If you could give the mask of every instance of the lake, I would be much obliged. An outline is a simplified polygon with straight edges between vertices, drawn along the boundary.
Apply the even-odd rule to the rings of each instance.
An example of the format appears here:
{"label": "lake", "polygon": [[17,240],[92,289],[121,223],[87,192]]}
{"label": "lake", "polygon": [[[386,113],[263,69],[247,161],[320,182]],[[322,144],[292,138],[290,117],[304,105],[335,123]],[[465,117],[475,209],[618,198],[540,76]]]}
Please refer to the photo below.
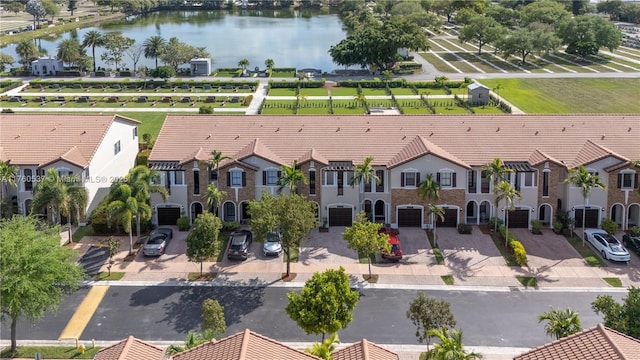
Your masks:
{"label": "lake", "polygon": [[[244,58],[249,60],[251,69],[257,66],[263,69],[265,60],[269,58],[273,59],[276,67],[317,68],[327,72],[340,67],[333,63],[328,53],[330,46],[336,44],[346,37],[346,33],[337,14],[321,13],[317,11],[295,11],[291,10],[275,11],[242,10],[234,12],[216,10],[212,11],[173,11],[159,12],[133,17],[114,23],[107,23],[70,32],[51,40],[38,40],[42,49],[46,50],[48,55],[55,56],[58,43],[64,39],[76,36],[81,43],[85,33],[91,30],[98,30],[104,33],[117,32],[136,40],[136,44],[141,44],[149,37],[159,35],[167,39],[177,37],[181,41],[197,47],[205,47],[213,59],[213,68],[236,67],[238,62]],[[19,58],[15,53],[15,43],[0,50],[3,53],[11,55],[18,62]],[[143,65],[154,68],[154,60],[142,57],[138,63],[138,67]],[[96,48],[96,56],[97,66],[112,68],[100,60],[101,48]],[[133,61],[125,54],[123,67],[133,68]],[[91,56],[91,49],[87,48],[87,54]]]}

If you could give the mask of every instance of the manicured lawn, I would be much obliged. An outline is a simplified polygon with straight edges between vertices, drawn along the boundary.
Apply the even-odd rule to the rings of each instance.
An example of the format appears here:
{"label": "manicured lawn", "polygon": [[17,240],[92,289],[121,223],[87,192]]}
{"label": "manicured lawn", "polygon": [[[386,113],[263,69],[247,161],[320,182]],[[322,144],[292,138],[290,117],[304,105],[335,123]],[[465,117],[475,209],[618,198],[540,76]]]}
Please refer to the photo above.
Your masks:
{"label": "manicured lawn", "polygon": [[364,88],[363,87],[362,92],[365,96],[384,96],[388,95],[388,94],[385,88],[379,89],[374,89]]}
{"label": "manicured lawn", "polygon": [[92,236],[94,233],[93,229],[91,225],[85,225],[87,226],[82,226],[77,229],[73,234],[72,237],[72,241],[74,242],[78,242],[85,236]]}
{"label": "manicured lawn", "polygon": [[319,108],[299,108],[298,111],[298,115],[328,115],[330,114],[330,110],[328,106],[327,107]]}
{"label": "manicured lawn", "polygon": [[91,348],[90,345],[82,355],[79,350],[74,347],[62,346],[18,346],[16,354],[11,354],[7,349],[0,354],[0,358],[27,358],[34,359],[37,352],[40,353],[42,359],[93,359],[98,351],[102,348],[99,347]]}
{"label": "manicured lawn", "polygon": [[603,278],[603,280],[613,287],[622,287],[622,282],[620,278],[616,277],[607,277]]}
{"label": "manicured lawn", "polygon": [[328,96],[328,90],[324,88],[301,88],[300,91],[300,95],[305,96]]}
{"label": "manicured lawn", "polygon": [[528,287],[537,287],[537,280],[535,277],[521,276],[516,276],[517,279],[523,286]]}
{"label": "manicured lawn", "polygon": [[471,108],[474,110],[475,114],[504,114],[504,113],[500,108],[493,106],[475,106]]}
{"label": "manicured lawn", "polygon": [[295,114],[295,108],[296,100],[266,100],[262,110],[261,114],[269,115],[290,114]]}
{"label": "manicured lawn", "polygon": [[416,95],[416,93],[410,88],[390,88],[391,93],[395,95]]}
{"label": "manicured lawn", "polygon": [[112,271],[110,276],[108,272],[102,272],[98,273],[97,278],[97,280],[102,281],[117,281],[122,279],[122,277],[126,274],[123,272],[118,272]]}
{"label": "manicured lawn", "polygon": [[434,106],[435,112],[437,114],[441,114],[445,115],[448,114],[469,114],[469,113],[465,108],[457,106],[445,106],[447,107]]}
{"label": "manicured lawn", "polygon": [[236,72],[216,72],[215,75],[217,77],[237,77],[238,75],[238,73]]}
{"label": "manicured lawn", "polygon": [[605,262],[597,255],[595,253],[587,242],[584,242],[584,246],[582,239],[574,234],[572,237],[568,238],[569,242],[584,259],[588,264],[589,266],[596,267],[603,267],[607,266]]}
{"label": "manicured lawn", "polygon": [[371,107],[394,107],[395,103],[390,99],[373,99],[371,100],[366,100],[368,106]]}
{"label": "manicured lawn", "polygon": [[330,113],[329,104],[328,100],[309,100],[307,101],[302,101],[299,103],[298,114],[301,115],[327,115]]}
{"label": "manicured lawn", "polygon": [[270,88],[268,95],[271,96],[296,96],[296,89],[292,88],[272,88],[271,90]]}
{"label": "manicured lawn", "polygon": [[426,115],[430,115],[432,114],[430,110],[430,109],[425,106],[421,107],[409,107],[401,106],[402,110],[405,115],[414,115],[418,114],[422,115],[422,114]]}
{"label": "manicured lawn", "polygon": [[451,275],[442,275],[441,278],[446,285],[453,285],[454,283],[454,277]]}
{"label": "manicured lawn", "polygon": [[510,249],[505,247],[505,242],[502,236],[499,235],[492,232],[491,237],[495,245],[498,249],[503,257],[507,266],[519,266],[513,253]]}
{"label": "manicured lawn", "polygon": [[544,78],[532,79],[482,79],[481,83],[490,88],[495,88],[499,83],[501,87],[500,95],[526,113],[640,113],[640,101],[636,101],[640,95],[640,79],[634,78],[618,78],[614,79],[596,78]]}
{"label": "manicured lawn", "polygon": [[418,92],[419,95],[423,95],[427,97],[427,98],[432,95],[448,95],[445,91],[444,89],[438,88],[417,88]]}
{"label": "manicured lawn", "polygon": [[271,77],[285,78],[296,77],[296,76],[295,72],[272,72]]}
{"label": "manicured lawn", "polygon": [[162,126],[167,114],[166,112],[125,112],[117,114],[137,120],[141,122],[138,126],[139,141],[143,142],[142,135],[146,133],[151,134],[154,139],[156,139]]}
{"label": "manicured lawn", "polygon": [[357,94],[357,89],[355,88],[335,87],[331,89],[331,96],[356,96]]}
{"label": "manicured lawn", "polygon": [[365,112],[364,108],[358,100],[332,100],[333,110],[333,114],[364,114]]}
{"label": "manicured lawn", "polygon": [[220,231],[218,239],[219,243],[217,249],[218,250],[211,259],[215,258],[217,263],[218,262],[222,262],[224,259],[230,235],[231,232],[225,231]]}

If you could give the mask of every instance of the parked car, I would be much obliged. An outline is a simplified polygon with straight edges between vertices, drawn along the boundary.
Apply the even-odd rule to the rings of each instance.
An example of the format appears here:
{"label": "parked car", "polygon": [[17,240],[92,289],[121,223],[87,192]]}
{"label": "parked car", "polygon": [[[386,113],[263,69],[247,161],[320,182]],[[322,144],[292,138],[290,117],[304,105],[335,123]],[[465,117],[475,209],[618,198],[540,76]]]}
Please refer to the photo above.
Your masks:
{"label": "parked car", "polygon": [[165,253],[168,242],[168,238],[166,234],[160,233],[156,233],[149,236],[143,246],[142,250],[144,256],[159,256]]}
{"label": "parked car", "polygon": [[612,235],[607,234],[605,231],[598,229],[585,229],[585,235],[586,241],[590,243],[601,254],[604,259],[608,259],[613,261],[630,262],[630,253],[622,245],[617,238]]}
{"label": "parked car", "polygon": [[379,229],[381,233],[385,233],[390,236],[388,241],[391,246],[390,251],[386,251],[386,250],[382,252],[382,258],[388,260],[397,261],[401,260],[403,256],[402,247],[400,242],[398,238],[398,233],[395,229],[389,228],[383,228]]}
{"label": "parked car", "polygon": [[152,231],[151,235],[158,234],[156,233],[164,234],[166,235],[168,240],[171,240],[173,236],[173,231],[171,228],[165,227],[160,227]]}
{"label": "parked car", "polygon": [[272,232],[267,235],[265,243],[263,245],[263,254],[266,256],[279,256],[282,252],[281,234],[278,232]]}
{"label": "parked car", "polygon": [[640,236],[635,236],[630,234],[627,234],[623,235],[623,243],[627,249],[634,252],[639,255],[640,255]]}
{"label": "parked car", "polygon": [[248,251],[250,246],[252,242],[252,233],[247,230],[234,231],[230,236],[229,247],[227,253],[227,259],[235,259],[246,260],[248,256]]}

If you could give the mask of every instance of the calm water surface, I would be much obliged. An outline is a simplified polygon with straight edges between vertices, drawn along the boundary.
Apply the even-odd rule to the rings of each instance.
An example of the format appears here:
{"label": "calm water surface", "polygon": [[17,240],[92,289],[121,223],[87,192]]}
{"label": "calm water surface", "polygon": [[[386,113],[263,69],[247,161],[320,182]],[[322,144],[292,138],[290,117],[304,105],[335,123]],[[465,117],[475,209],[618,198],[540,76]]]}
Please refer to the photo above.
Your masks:
{"label": "calm water surface", "polygon": [[[233,13],[222,11],[190,11],[188,12],[158,12],[96,27],[86,28],[64,34],[55,40],[39,40],[40,47],[50,55],[56,56],[58,42],[71,37],[77,37],[80,42],[85,33],[91,30],[98,30],[104,33],[117,32],[136,40],[136,44],[141,44],[149,37],[159,35],[165,38],[176,37],[182,41],[197,47],[205,47],[214,60],[213,68],[224,67],[237,67],[237,62],[244,58],[249,60],[251,69],[257,66],[262,69],[267,58],[273,59],[276,67],[318,68],[324,71],[330,71],[340,67],[333,63],[328,53],[328,48],[346,37],[346,33],[338,16],[334,14],[321,14],[317,12],[271,11],[244,11]],[[15,52],[15,45],[10,45],[0,51],[19,59]],[[146,59],[142,57],[138,63],[138,67],[142,65],[154,68],[154,59]],[[100,60],[101,48],[96,48],[97,66],[109,67]],[[133,68],[133,61],[125,54],[123,67]],[[86,54],[91,55],[90,47]]]}

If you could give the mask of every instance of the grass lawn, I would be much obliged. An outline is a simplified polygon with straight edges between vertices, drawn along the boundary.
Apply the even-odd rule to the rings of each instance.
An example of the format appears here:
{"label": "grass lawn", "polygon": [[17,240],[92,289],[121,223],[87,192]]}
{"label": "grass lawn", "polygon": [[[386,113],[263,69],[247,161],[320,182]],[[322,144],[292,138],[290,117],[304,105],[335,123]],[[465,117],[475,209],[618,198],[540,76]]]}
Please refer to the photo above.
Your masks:
{"label": "grass lawn", "polygon": [[236,77],[238,76],[238,72],[216,72],[214,76],[217,77]]}
{"label": "grass lawn", "polygon": [[74,242],[78,242],[85,236],[92,236],[94,233],[93,229],[91,225],[85,225],[87,226],[82,226],[77,229],[73,234],[72,237],[72,241]]}
{"label": "grass lawn", "polygon": [[419,95],[423,95],[427,97],[431,95],[448,95],[444,89],[438,88],[417,88],[418,92]]}
{"label": "grass lawn", "polygon": [[60,346],[18,346],[16,354],[11,354],[7,349],[0,354],[0,358],[35,358],[35,353],[40,353],[42,359],[93,359],[95,355],[101,348],[99,347],[92,348],[88,347],[82,355],[79,350],[74,347]]}
{"label": "grass lawn", "polygon": [[619,78],[614,79],[596,78],[566,78],[512,79],[482,79],[481,83],[490,88],[495,88],[499,83],[501,86],[500,95],[526,113],[640,113],[640,104],[637,100],[640,96],[640,78]]}
{"label": "grass lawn", "polygon": [[296,110],[291,108],[270,108],[266,109],[262,108],[261,115],[294,115],[296,114]]}
{"label": "grass lawn", "polygon": [[447,107],[434,106],[435,112],[437,114],[441,114],[445,115],[448,114],[469,114],[469,113],[465,108],[457,106],[445,106]]}
{"label": "grass lawn", "polygon": [[328,96],[328,90],[324,88],[301,88],[300,91],[300,95],[305,96]]}
{"label": "grass lawn", "polygon": [[[293,263],[297,263],[299,260],[299,247],[291,247],[290,250],[290,262]],[[286,263],[287,261],[287,257],[286,253],[283,252],[282,259],[283,259],[283,263]]]}
{"label": "grass lawn", "polygon": [[537,280],[535,277],[521,276],[516,276],[517,279],[523,286],[528,287],[537,287]]}
{"label": "grass lawn", "polygon": [[493,106],[473,106],[472,109],[474,110],[475,114],[504,114],[504,113],[500,108]]}
{"label": "grass lawn", "polygon": [[296,96],[296,89],[292,88],[272,88],[271,90],[270,88],[268,95],[271,96]]}
{"label": "grass lawn", "polygon": [[296,112],[295,105],[297,100],[266,100],[262,109],[261,114],[269,115],[280,114],[295,114]]}
{"label": "grass lawn", "polygon": [[613,287],[622,287],[622,282],[620,278],[614,277],[607,277],[603,278],[603,280]]}
{"label": "grass lawn", "polygon": [[446,285],[453,285],[454,283],[454,277],[451,275],[442,275],[441,278]]}
{"label": "grass lawn", "polygon": [[362,88],[362,93],[366,96],[387,96],[388,94],[385,88],[379,89]]}
{"label": "grass lawn", "polygon": [[296,76],[295,72],[272,72],[271,77],[286,78],[292,77],[296,77]]}
{"label": "grass lawn", "polygon": [[98,273],[97,278],[97,280],[102,281],[117,281],[122,279],[122,277],[126,274],[123,272],[118,272],[112,271],[110,276],[108,272],[102,272]]}
{"label": "grass lawn", "polygon": [[139,141],[142,142],[142,134],[148,133],[152,135],[153,139],[156,139],[162,126],[167,114],[166,112],[123,112],[118,114],[137,120],[141,122],[138,126]]}
{"label": "grass lawn", "polygon": [[445,263],[444,258],[441,251],[437,246],[433,238],[433,233],[429,231],[430,232],[427,232],[428,239],[433,250],[436,261],[438,265],[444,265]]}
{"label": "grass lawn", "polygon": [[425,107],[426,106],[420,107],[406,107],[401,105],[403,113],[403,114],[408,115],[430,115],[432,114],[429,108]]}
{"label": "grass lawn", "polygon": [[214,261],[218,262],[222,262],[224,259],[230,235],[231,232],[226,232],[228,231],[223,232],[221,231],[218,238],[219,244],[217,248],[218,252],[214,254],[212,258],[213,258],[217,259]]}
{"label": "grass lawn", "polygon": [[325,107],[314,107],[298,108],[297,113],[299,115],[328,115],[330,114],[330,110],[327,103]]}
{"label": "grass lawn", "polygon": [[190,272],[188,275],[188,281],[210,281],[214,280],[217,275],[217,273],[213,272],[203,272],[202,275],[198,272]]}
{"label": "grass lawn", "polygon": [[572,237],[568,238],[569,242],[584,259],[588,264],[589,266],[596,267],[603,267],[607,266],[605,262],[595,253],[587,242],[584,242],[584,246],[582,239],[574,234]]}
{"label": "grass lawn", "polygon": [[395,95],[417,95],[412,88],[390,88],[391,93]]}
{"label": "grass lawn", "polygon": [[495,233],[491,233],[491,237],[496,247],[497,247],[504,259],[506,264],[509,266],[519,266],[517,261],[511,250],[505,247],[505,243],[503,237]]}
{"label": "grass lawn", "polygon": [[366,100],[368,106],[371,107],[394,107],[395,103],[390,99],[372,99],[370,100]]}
{"label": "grass lawn", "polygon": [[331,89],[331,96],[355,96],[359,93],[357,93],[357,88],[336,87],[335,87]]}

